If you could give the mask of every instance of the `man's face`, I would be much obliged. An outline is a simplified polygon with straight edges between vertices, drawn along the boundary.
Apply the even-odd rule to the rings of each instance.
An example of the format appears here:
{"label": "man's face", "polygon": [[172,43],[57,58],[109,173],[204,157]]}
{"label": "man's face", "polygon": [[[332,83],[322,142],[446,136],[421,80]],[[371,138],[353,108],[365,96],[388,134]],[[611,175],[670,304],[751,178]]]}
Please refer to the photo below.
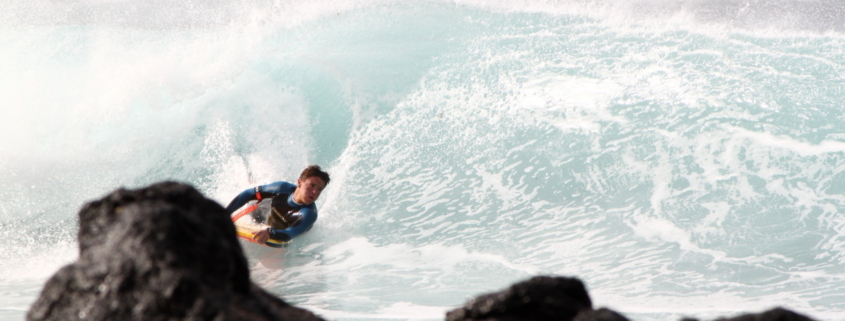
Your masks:
{"label": "man's face", "polygon": [[297,188],[294,194],[294,199],[297,203],[307,205],[314,203],[318,198],[326,185],[324,181],[318,177],[313,176],[305,179],[298,179],[297,184]]}

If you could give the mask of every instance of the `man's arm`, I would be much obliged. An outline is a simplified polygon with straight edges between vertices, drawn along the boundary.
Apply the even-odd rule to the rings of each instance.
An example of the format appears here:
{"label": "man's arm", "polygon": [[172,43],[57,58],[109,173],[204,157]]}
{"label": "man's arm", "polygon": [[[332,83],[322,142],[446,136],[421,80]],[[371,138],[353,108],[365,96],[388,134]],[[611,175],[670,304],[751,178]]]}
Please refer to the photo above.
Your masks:
{"label": "man's arm", "polygon": [[244,205],[250,201],[256,200],[255,188],[251,188],[245,190],[236,196],[229,204],[225,209],[227,213],[231,214]]}

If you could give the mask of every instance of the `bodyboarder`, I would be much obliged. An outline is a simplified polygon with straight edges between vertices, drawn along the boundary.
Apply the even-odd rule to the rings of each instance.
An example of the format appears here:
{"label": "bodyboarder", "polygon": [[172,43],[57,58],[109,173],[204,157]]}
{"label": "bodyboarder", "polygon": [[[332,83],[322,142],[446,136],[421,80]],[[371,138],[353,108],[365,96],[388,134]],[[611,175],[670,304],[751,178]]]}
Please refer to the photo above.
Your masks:
{"label": "bodyboarder", "polygon": [[307,231],[311,228],[317,219],[317,210],[315,202],[330,180],[329,175],[316,165],[311,165],[304,169],[295,184],[281,181],[259,186],[245,190],[235,197],[225,209],[230,215],[244,205],[251,201],[259,201],[258,208],[250,213],[255,221],[270,226],[253,234],[253,240],[260,244],[265,244],[270,238],[283,242],[287,242]]}

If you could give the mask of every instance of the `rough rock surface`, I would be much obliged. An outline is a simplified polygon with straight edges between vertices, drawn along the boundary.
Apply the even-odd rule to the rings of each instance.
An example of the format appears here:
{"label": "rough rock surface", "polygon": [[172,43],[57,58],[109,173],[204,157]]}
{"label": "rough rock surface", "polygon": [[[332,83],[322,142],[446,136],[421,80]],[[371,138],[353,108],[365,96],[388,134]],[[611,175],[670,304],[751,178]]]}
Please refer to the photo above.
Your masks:
{"label": "rough rock surface", "polygon": [[447,313],[447,321],[472,321],[476,320],[503,321],[532,320],[536,321],[549,320],[571,320],[582,311],[592,310],[592,303],[584,285],[581,281],[575,278],[546,276],[537,276],[526,281],[517,283],[500,292],[482,295],[466,303],[464,307],[453,310]]}
{"label": "rough rock surface", "polygon": [[102,199],[86,204],[79,213],[79,240],[80,254],[77,261],[60,269],[46,284],[40,296],[32,305],[27,315],[27,320],[299,320],[323,320],[308,311],[291,306],[251,282],[247,263],[228,215],[219,204],[206,198],[191,186],[172,182],[163,182],[138,190],[119,189]]}
{"label": "rough rock surface", "polygon": [[630,321],[627,318],[615,311],[605,308],[599,308],[601,309],[583,311],[575,317],[574,321]]}
{"label": "rough rock surface", "polygon": [[[553,276],[536,276],[528,280],[517,283],[499,292],[481,295],[467,302],[463,307],[455,309],[447,313],[445,321],[552,321],[630,321],[627,317],[615,311],[606,308],[592,309],[591,299],[583,283],[576,278]],[[813,319],[783,308],[777,308],[760,313],[749,313],[730,318],[719,318],[714,321],[813,321]],[[699,321],[694,318],[685,318],[680,321]]]}
{"label": "rough rock surface", "polygon": [[761,313],[756,313],[744,314],[736,317],[728,318],[720,318],[716,321],[813,321],[813,319],[808,317],[786,309],[778,307]]}

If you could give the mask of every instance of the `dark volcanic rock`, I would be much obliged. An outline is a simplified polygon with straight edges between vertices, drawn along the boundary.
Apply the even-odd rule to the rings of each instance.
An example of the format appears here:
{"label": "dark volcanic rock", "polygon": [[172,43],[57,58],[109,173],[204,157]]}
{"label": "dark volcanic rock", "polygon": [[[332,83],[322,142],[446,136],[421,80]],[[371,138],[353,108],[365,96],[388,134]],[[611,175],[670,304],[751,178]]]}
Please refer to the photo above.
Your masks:
{"label": "dark volcanic rock", "polygon": [[187,185],[165,181],[140,190],[118,190],[100,200],[86,204],[79,213],[79,239],[80,253],[78,261],[62,268],[49,280],[28,313],[27,320],[302,320],[322,320],[306,310],[293,307],[251,283],[247,263],[228,215],[221,206]]}
{"label": "dark volcanic rock", "polygon": [[776,308],[761,313],[751,314],[746,314],[731,318],[720,318],[716,321],[812,321],[814,320],[808,317],[783,308]]}
{"label": "dark volcanic rock", "polygon": [[630,321],[626,317],[612,310],[605,308],[601,308],[596,310],[587,310],[583,311],[576,316],[574,321]]}
{"label": "dark volcanic rock", "polygon": [[[446,321],[607,321],[629,321],[628,317],[607,308],[593,309],[591,300],[582,282],[576,278],[545,276],[538,276],[525,281],[517,283],[506,289],[499,292],[482,295],[466,303],[464,307],[447,312]],[[714,321],[815,321],[808,317],[783,308],[776,308],[760,313],[749,313],[730,318],[719,318]],[[685,318],[680,321],[700,321],[694,318]]]}
{"label": "dark volcanic rock", "polygon": [[550,320],[572,320],[579,312],[592,310],[592,303],[584,285],[581,281],[575,278],[544,276],[537,276],[523,282],[517,283],[500,292],[482,295],[466,303],[464,307],[447,312],[446,321],[473,321],[477,320],[498,321],[508,321],[531,320],[535,321]]}
{"label": "dark volcanic rock", "polygon": [[[716,321],[814,321],[814,319],[808,317],[786,309],[778,307],[761,313],[751,313],[729,318],[722,317],[715,320]],[[697,318],[684,318],[680,321],[699,321]]]}

